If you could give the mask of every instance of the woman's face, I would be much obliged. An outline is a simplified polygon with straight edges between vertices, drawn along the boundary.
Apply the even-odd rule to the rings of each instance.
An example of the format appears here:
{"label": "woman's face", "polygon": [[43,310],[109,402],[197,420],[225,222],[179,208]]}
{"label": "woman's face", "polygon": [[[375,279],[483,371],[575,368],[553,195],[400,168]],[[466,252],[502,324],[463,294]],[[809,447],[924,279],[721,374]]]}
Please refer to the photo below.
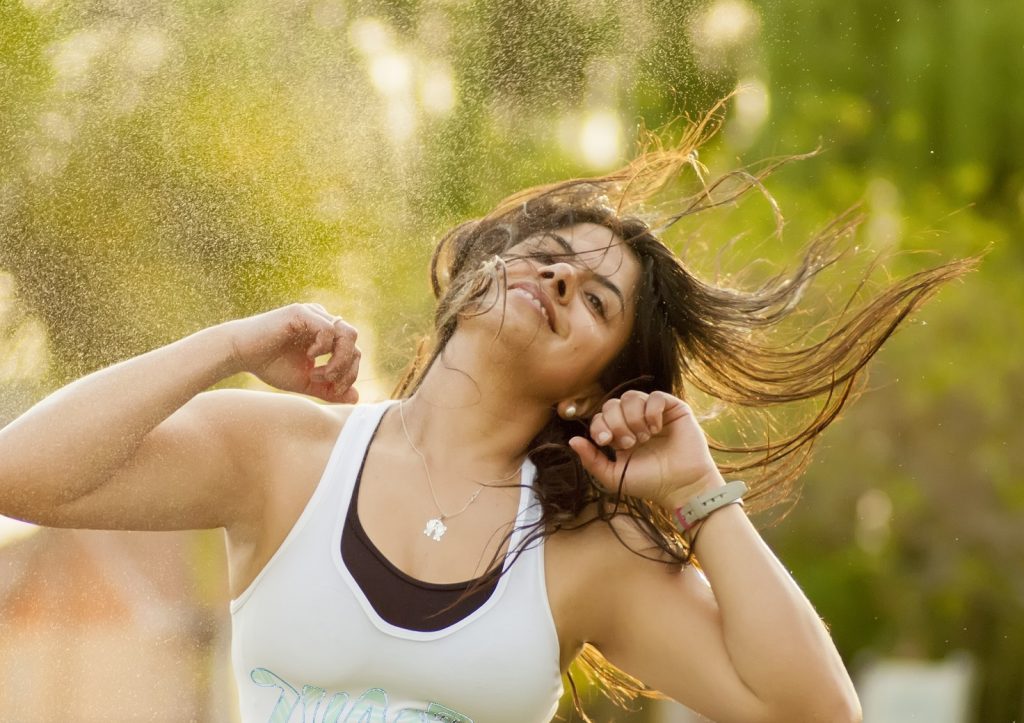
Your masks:
{"label": "woman's face", "polygon": [[584,223],[532,235],[504,253],[507,270],[504,305],[500,296],[488,316],[497,316],[500,321],[501,335],[527,368],[523,370],[535,391],[556,400],[578,393],[594,384],[623,347],[632,331],[639,262],[622,240],[605,227],[590,223]]}

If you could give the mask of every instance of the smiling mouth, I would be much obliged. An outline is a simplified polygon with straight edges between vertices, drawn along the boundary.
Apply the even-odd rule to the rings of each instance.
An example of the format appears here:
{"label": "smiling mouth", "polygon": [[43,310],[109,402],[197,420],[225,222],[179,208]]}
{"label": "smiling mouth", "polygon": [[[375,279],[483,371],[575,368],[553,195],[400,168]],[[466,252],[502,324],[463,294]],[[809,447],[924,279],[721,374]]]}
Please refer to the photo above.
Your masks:
{"label": "smiling mouth", "polygon": [[524,298],[531,302],[540,312],[543,316],[549,328],[554,332],[555,330],[553,320],[544,304],[541,301],[528,287],[520,286],[514,286],[509,289],[507,293],[517,293]]}

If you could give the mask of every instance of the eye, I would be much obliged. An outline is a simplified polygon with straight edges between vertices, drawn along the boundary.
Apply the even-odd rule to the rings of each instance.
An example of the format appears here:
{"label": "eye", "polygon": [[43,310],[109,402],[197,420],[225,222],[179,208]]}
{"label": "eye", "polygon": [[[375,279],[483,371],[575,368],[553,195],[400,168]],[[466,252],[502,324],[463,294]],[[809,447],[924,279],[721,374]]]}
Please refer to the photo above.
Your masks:
{"label": "eye", "polygon": [[598,295],[589,292],[585,292],[585,296],[590,304],[598,313],[603,319],[605,316],[605,307],[603,302]]}

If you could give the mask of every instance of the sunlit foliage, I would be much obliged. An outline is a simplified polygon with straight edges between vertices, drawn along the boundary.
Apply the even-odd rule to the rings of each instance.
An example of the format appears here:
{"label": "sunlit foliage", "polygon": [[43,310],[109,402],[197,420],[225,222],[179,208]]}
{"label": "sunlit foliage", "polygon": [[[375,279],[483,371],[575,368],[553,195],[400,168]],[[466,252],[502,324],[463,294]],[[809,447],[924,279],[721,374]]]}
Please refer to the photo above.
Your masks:
{"label": "sunlit foliage", "polygon": [[714,172],[769,156],[823,149],[822,155],[779,171],[769,185],[787,220],[784,241],[769,240],[775,218],[758,197],[681,225],[670,241],[710,275],[783,264],[809,231],[858,201],[866,216],[858,241],[866,248],[905,252],[890,269],[895,275],[992,246],[979,274],[946,291],[888,346],[874,368],[870,391],[823,441],[800,503],[767,534],[827,622],[853,672],[866,656],[904,655],[937,658],[962,649],[974,654],[979,669],[976,720],[1019,720],[1024,676],[1024,458],[1024,435],[1015,411],[1024,404],[1023,219],[1024,208],[1024,5],[1013,2],[828,2],[824,0],[658,0],[642,3],[584,0],[210,2],[1,0],[0,14],[0,425],[71,379],[212,324],[297,300],[318,301],[363,327],[372,339],[364,385],[386,394],[431,315],[426,269],[432,243],[442,231],[520,187],[606,169],[627,158],[638,130],[700,112],[740,84],[747,90],[731,102],[723,131],[701,156]]}

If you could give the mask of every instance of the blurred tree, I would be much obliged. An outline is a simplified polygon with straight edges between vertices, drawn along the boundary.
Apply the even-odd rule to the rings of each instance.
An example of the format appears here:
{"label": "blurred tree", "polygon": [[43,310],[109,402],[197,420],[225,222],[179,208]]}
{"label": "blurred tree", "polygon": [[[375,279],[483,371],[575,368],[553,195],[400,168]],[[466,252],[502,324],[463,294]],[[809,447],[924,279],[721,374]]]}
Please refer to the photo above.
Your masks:
{"label": "blurred tree", "polygon": [[[981,272],[922,313],[927,328],[910,327],[892,341],[876,367],[868,393],[824,439],[800,503],[768,535],[826,619],[849,664],[860,654],[942,656],[955,649],[971,650],[980,668],[976,720],[1019,720],[1024,676],[1022,430],[1014,415],[1021,396],[1024,175],[1024,5],[1010,0],[829,3],[824,0],[485,1],[476,3],[312,0],[280,5],[253,0],[231,3],[5,1],[0,11],[0,269],[11,277],[21,316],[42,324],[50,354],[41,392],[210,324],[300,299],[318,300],[375,330],[379,382],[391,383],[431,318],[426,271],[433,239],[516,188],[608,168],[627,156],[636,131],[704,110],[740,82],[751,89],[731,104],[724,131],[701,156],[716,171],[762,157],[824,147],[823,155],[780,171],[770,185],[788,219],[784,241],[768,240],[774,219],[759,199],[681,225],[670,240],[707,274],[735,272],[757,258],[783,264],[810,230],[859,200],[867,217],[858,241],[865,249],[898,251],[894,274],[925,265],[922,249],[960,256],[995,244]],[[32,402],[0,376],[1,413],[13,415]],[[21,324],[0,326],[13,339]]]}

